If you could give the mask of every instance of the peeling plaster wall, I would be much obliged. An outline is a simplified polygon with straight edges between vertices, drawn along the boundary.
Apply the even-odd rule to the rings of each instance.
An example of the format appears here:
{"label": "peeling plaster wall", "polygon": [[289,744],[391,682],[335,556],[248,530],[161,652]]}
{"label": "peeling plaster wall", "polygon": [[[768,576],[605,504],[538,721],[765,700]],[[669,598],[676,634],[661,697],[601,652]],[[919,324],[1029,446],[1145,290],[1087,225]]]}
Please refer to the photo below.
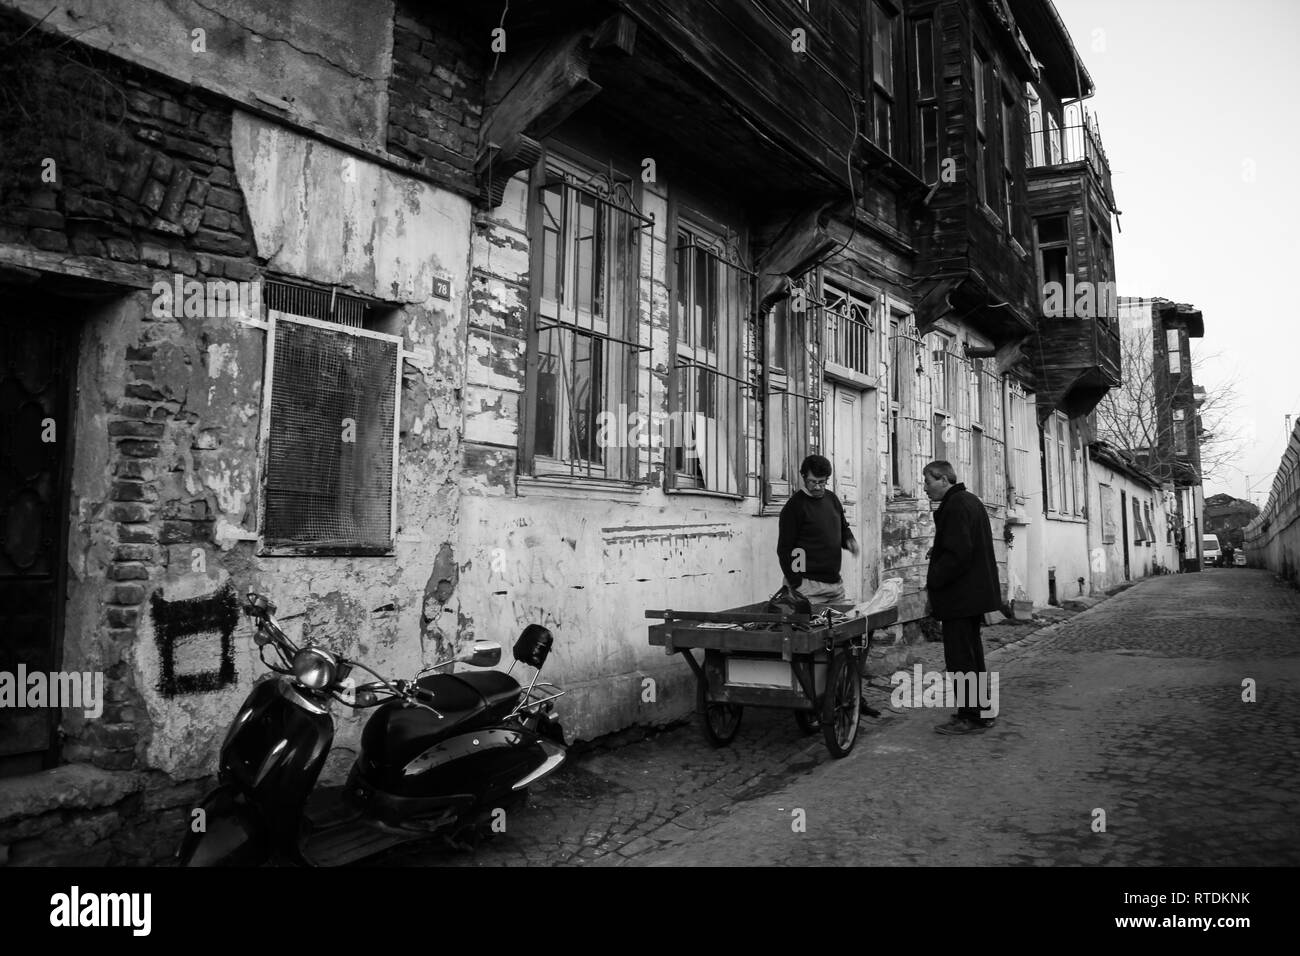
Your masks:
{"label": "peeling plaster wall", "polygon": [[[1092,545],[1090,566],[1091,587],[1097,592],[1124,582],[1124,555],[1127,548],[1130,564],[1129,580],[1136,580],[1151,575],[1157,564],[1168,570],[1178,569],[1177,545],[1167,542],[1169,523],[1164,492],[1139,482],[1095,459],[1091,459],[1088,464],[1091,471],[1089,509]],[[1154,499],[1152,522],[1157,538],[1154,544],[1136,543],[1131,513],[1132,505],[1128,504],[1128,536],[1126,541],[1123,533],[1124,525],[1120,513],[1121,491],[1130,503],[1136,496],[1140,503]],[[1111,487],[1113,494],[1111,502],[1113,513],[1114,543],[1103,544],[1103,505],[1100,486],[1104,483]]]}
{"label": "peeling plaster wall", "polygon": [[[463,290],[470,205],[429,185],[237,110],[232,124],[232,147],[237,175],[247,199],[257,249],[272,270],[340,284],[389,301],[426,302],[430,298],[434,276],[453,276],[453,291]],[[443,337],[435,343],[445,351],[454,348],[454,341]]]}
{"label": "peeling plaster wall", "polygon": [[[159,320],[150,314],[150,295],[133,295],[88,323],[81,368],[70,559],[74,568],[68,635],[102,612],[100,593],[108,559],[143,561],[153,569],[139,582],[151,598],[184,603],[213,598],[228,584],[269,594],[291,638],[316,640],[389,676],[410,676],[422,665],[449,655],[460,629],[456,608],[448,605],[457,573],[455,468],[459,453],[459,384],[464,357],[462,316],[468,254],[468,201],[423,184],[402,184],[375,167],[244,116],[235,123],[238,185],[249,199],[248,217],[270,268],[317,282],[340,282],[402,305],[395,327],[409,346],[427,350],[432,362],[404,362],[398,469],[398,532],[394,555],[373,557],[258,557],[255,545],[265,331],[224,317]],[[143,713],[120,717],[149,729],[141,741],[143,764],[182,777],[210,774],[228,723],[253,682],[268,675],[242,617],[229,645],[235,683],[178,694],[164,691],[164,650],[149,602],[129,616],[135,638],[120,649],[109,637],[68,653],[68,660],[99,659],[138,693]],[[111,506],[117,521],[139,521],[137,544],[119,544],[105,525],[109,461],[118,403],[125,394],[160,403],[148,432],[149,457],[131,465],[146,504]],[[358,740],[361,721],[340,710],[336,751],[326,774],[343,773]],[[209,634],[191,653],[190,666],[213,671],[220,663],[221,641]],[[120,356],[148,348],[148,365],[132,366],[131,377],[148,368],[153,383],[135,395]],[[437,272],[451,276],[455,297],[447,303],[413,291]],[[339,183],[355,191],[345,211],[348,235],[341,233]],[[281,202],[293,185],[314,198],[300,206]]]}
{"label": "peeling plaster wall", "polygon": [[[248,102],[260,102],[260,96],[290,101],[292,119],[352,138],[378,150],[386,145],[388,112],[386,79],[392,65],[392,0],[368,0],[363,5],[347,0],[278,0],[273,4],[248,0],[225,0],[218,4],[187,0],[140,2],[136,0],[67,0],[57,5],[40,0],[7,0],[8,4],[44,22],[44,26],[168,76]],[[204,52],[195,52],[193,30],[204,29]]]}
{"label": "peeling plaster wall", "polygon": [[1025,529],[1029,547],[1029,573],[1025,588],[1035,605],[1049,604],[1049,569],[1055,568],[1058,601],[1079,596],[1078,577],[1084,578],[1084,594],[1088,594],[1090,574],[1087,524],[1082,521],[1065,521],[1048,519],[1043,516],[1035,516],[1033,523]]}
{"label": "peeling plaster wall", "polygon": [[[477,638],[501,641],[508,648],[527,623],[542,623],[555,633],[555,646],[542,674],[570,692],[559,707],[567,736],[588,739],[637,723],[660,723],[683,716],[694,706],[694,679],[685,663],[648,644],[647,608],[722,609],[765,599],[781,584],[775,552],[777,519],[752,517],[752,505],[706,499],[690,501],[655,490],[645,492],[640,503],[535,496],[506,498],[466,495],[461,502],[461,534],[465,542],[456,599]],[[643,679],[655,679],[655,701],[643,700]]]}

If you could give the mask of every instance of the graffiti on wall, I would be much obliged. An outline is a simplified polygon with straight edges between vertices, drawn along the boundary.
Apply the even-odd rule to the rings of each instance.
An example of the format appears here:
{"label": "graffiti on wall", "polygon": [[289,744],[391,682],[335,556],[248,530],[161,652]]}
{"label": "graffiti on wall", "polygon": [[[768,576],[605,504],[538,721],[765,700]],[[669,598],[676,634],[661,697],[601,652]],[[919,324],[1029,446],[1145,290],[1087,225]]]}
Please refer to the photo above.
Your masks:
{"label": "graffiti on wall", "polygon": [[157,591],[151,596],[152,614],[160,662],[159,691],[166,697],[216,690],[235,683],[233,633],[239,619],[239,601],[232,586],[228,586],[210,597],[167,601]]}

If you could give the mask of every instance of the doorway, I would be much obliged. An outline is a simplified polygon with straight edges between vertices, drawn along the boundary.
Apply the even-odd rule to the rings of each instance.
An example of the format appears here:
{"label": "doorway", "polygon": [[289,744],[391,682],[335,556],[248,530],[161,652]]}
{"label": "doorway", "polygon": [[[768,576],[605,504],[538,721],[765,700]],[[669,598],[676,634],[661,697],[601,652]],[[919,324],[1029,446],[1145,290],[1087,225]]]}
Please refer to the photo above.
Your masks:
{"label": "doorway", "polygon": [[1121,546],[1123,555],[1124,573],[1124,581],[1130,580],[1130,560],[1128,526],[1128,507],[1127,494],[1122,488],[1120,492],[1121,500],[1120,511],[1122,526]]}
{"label": "doorway", "polygon": [[[62,628],[66,590],[68,512],[73,443],[72,400],[79,349],[79,325],[68,315],[73,309],[52,298],[34,298],[0,287],[6,306],[0,317],[0,672],[11,674],[58,671],[62,661]],[[0,776],[31,773],[57,762],[57,730],[60,713],[57,708],[0,707]],[[25,697],[26,687],[15,688]]]}
{"label": "doorway", "polygon": [[828,378],[826,382],[823,429],[824,454],[832,463],[832,489],[844,507],[846,520],[859,546],[859,556],[842,551],[841,575],[848,603],[858,603],[868,599],[876,587],[878,540],[871,496],[875,475],[876,430],[871,427],[874,420],[869,410],[868,391],[859,386]]}

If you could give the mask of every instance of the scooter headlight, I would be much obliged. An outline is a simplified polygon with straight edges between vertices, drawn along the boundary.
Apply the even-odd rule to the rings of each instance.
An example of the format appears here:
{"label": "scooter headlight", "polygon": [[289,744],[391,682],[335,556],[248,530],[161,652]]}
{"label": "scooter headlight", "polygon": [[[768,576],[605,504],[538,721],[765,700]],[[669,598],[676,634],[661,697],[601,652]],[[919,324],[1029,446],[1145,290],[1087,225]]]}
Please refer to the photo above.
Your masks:
{"label": "scooter headlight", "polygon": [[295,656],[292,667],[296,680],[304,686],[313,690],[322,690],[328,687],[334,682],[337,664],[333,656],[326,650],[311,645],[299,651]]}

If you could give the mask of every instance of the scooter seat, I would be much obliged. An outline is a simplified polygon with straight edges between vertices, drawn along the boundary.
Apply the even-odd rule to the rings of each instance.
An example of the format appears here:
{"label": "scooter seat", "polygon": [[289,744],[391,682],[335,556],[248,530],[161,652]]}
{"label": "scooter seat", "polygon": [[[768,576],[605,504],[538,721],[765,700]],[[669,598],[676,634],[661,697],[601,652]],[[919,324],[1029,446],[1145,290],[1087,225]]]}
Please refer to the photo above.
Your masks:
{"label": "scooter seat", "polygon": [[507,674],[497,671],[483,671],[456,675],[459,679],[473,687],[485,700],[488,708],[494,710],[500,707],[512,708],[517,700],[521,689],[519,683]]}
{"label": "scooter seat", "polygon": [[496,717],[503,716],[512,709],[520,691],[520,685],[511,677],[496,670],[452,675],[431,674],[417,681],[418,686],[433,693],[434,697],[432,704],[444,717],[443,727],[454,726],[484,711]]}

